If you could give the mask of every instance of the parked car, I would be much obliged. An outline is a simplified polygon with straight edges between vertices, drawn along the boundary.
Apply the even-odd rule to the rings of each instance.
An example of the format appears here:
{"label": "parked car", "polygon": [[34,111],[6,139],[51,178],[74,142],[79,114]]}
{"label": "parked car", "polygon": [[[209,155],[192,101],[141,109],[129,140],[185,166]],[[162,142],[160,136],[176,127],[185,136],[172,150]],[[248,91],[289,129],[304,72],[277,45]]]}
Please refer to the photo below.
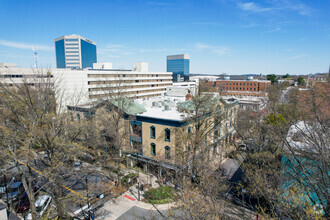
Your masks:
{"label": "parked car", "polygon": [[[29,199],[26,192],[25,192],[18,202],[17,206],[16,207],[16,212],[19,213],[25,213],[29,211],[30,205]],[[38,187],[34,187],[35,198],[38,197],[39,192],[39,188]]]}
{"label": "parked car", "polygon": [[76,161],[76,163],[75,161],[73,165],[75,170],[80,170],[80,169],[82,162],[80,161]]}
{"label": "parked car", "polygon": [[7,202],[7,200],[12,201],[14,201],[18,199],[20,195],[22,195],[24,191],[24,189],[23,185],[21,181],[17,182],[15,182],[11,183],[9,187],[7,188],[8,192],[8,194],[5,194],[3,198],[4,201]]}
{"label": "parked car", "polygon": [[[40,218],[44,213],[50,205],[52,198],[48,195],[41,195],[37,200],[35,203],[36,206],[37,218]],[[32,215],[30,212],[27,217],[28,220],[32,220]]]}
{"label": "parked car", "polygon": [[30,203],[29,200],[22,200],[17,204],[16,211],[18,213],[24,213],[28,212],[30,207]]}

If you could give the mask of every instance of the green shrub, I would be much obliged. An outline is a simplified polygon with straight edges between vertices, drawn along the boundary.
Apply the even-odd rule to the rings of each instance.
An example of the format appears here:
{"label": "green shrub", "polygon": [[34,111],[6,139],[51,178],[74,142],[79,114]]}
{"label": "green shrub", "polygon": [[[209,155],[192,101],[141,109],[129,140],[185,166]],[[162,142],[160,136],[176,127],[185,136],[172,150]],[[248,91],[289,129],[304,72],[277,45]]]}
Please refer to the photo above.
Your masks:
{"label": "green shrub", "polygon": [[172,188],[168,186],[162,186],[158,188],[149,189],[149,190],[145,192],[144,196],[147,200],[147,202],[151,202],[150,201],[155,204],[164,204],[170,202],[172,202],[174,197],[174,192]]}
{"label": "green shrub", "polygon": [[[121,178],[121,184],[125,185],[129,186],[127,185],[132,185],[136,183],[137,181],[137,174],[135,173],[130,173],[125,176]],[[129,180],[130,178],[130,182],[128,182]]]}

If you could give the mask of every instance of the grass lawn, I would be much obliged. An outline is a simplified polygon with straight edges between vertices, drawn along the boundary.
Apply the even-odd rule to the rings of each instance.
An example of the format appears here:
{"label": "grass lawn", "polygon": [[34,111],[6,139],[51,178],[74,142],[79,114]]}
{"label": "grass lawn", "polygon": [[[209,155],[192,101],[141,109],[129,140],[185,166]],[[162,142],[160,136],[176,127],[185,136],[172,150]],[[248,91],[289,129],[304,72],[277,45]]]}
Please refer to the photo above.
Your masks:
{"label": "grass lawn", "polygon": [[174,199],[174,192],[172,188],[168,186],[161,186],[158,188],[152,188],[145,192],[144,197],[146,198],[146,202],[150,203],[159,204],[164,204],[172,202]]}

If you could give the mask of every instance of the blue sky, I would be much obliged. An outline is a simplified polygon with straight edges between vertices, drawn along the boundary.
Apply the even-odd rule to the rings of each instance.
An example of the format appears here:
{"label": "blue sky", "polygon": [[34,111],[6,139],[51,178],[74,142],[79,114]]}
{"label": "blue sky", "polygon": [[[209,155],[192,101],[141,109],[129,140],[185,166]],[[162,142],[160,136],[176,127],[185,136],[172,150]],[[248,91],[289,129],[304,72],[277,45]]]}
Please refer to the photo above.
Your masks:
{"label": "blue sky", "polygon": [[112,62],[115,68],[131,68],[134,62],[144,61],[149,63],[149,71],[166,71],[166,55],[186,53],[190,54],[190,72],[194,73],[263,74],[304,74],[328,71],[330,62],[330,0],[183,0],[150,0],[96,0],[92,1],[82,0],[58,0],[54,1],[46,0],[41,1],[27,0],[0,0],[0,62],[11,62],[23,67],[31,67],[34,63],[33,47],[37,48],[40,65],[44,67],[55,67],[55,58],[54,39],[62,35],[79,34],[97,43],[98,62]]}

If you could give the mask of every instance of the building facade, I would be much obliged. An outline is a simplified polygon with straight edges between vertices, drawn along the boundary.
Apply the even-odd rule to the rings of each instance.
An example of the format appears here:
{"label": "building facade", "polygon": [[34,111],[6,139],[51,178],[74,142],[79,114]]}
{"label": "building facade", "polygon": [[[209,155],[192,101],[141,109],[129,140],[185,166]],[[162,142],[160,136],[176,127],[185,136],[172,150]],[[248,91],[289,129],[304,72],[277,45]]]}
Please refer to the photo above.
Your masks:
{"label": "building facade", "polygon": [[167,72],[173,72],[173,82],[188,81],[189,81],[190,63],[190,58],[188,54],[182,54],[180,55],[173,55],[167,56]]}
{"label": "building facade", "polygon": [[166,95],[171,96],[180,96],[184,97],[189,93],[193,96],[197,95],[198,93],[198,88],[199,82],[197,81],[198,82],[193,81],[195,82],[179,82],[173,83],[173,86],[169,87],[166,88]]}
{"label": "building facade", "polygon": [[242,97],[247,96],[251,96],[262,97],[267,96],[267,88],[271,85],[271,81],[265,80],[255,80],[251,77],[250,77],[246,80],[231,80],[230,77],[224,77],[226,78],[222,80],[218,80],[214,81],[214,87],[216,87],[221,95],[225,95],[240,96]]}
{"label": "building facade", "polygon": [[119,94],[123,97],[128,97],[134,99],[148,99],[156,96],[160,96],[166,92],[166,88],[172,86],[172,74],[167,72],[139,72],[127,70],[109,70],[105,71],[99,70],[90,70],[86,72],[87,74],[87,83],[89,98],[92,102],[102,99],[114,97]]}
{"label": "building facade", "polygon": [[55,43],[56,63],[57,68],[71,68],[80,69],[84,68],[93,67],[93,63],[97,63],[96,43],[81,36],[77,35],[66,35],[68,36],[63,36],[55,39]]}
{"label": "building facade", "polygon": [[[49,75],[56,88],[58,96],[57,101],[64,107],[67,105],[73,105],[92,104],[101,100],[122,97],[126,97],[132,99],[148,99],[157,96],[161,96],[166,92],[166,88],[172,86],[172,73],[166,72],[149,72],[145,62],[141,68],[135,68],[135,71],[131,70],[111,69],[103,69],[103,67],[110,67],[110,64],[103,64],[97,69],[54,69],[40,68],[36,69],[15,67],[13,64],[0,66],[0,81],[11,86],[17,84],[29,82],[31,85],[41,81],[45,77]],[[137,63],[135,66],[139,66]]]}
{"label": "building facade", "polygon": [[[122,149],[122,154],[127,156],[132,162],[137,161],[147,166],[152,166],[164,168],[174,171],[178,171],[181,169],[188,168],[192,157],[192,150],[189,146],[189,141],[196,131],[194,121],[190,120],[192,115],[182,109],[189,108],[193,105],[192,99],[186,100],[186,97],[168,96],[156,97],[147,100],[130,100],[127,108],[123,109],[126,115],[122,117],[126,122],[126,131],[128,143]],[[201,148],[199,148],[204,150],[197,152],[200,154],[210,154],[209,158],[214,159],[218,162],[221,162],[231,150],[226,143],[234,140],[236,132],[234,125],[237,116],[238,106],[236,101],[224,101],[219,97],[215,97],[211,99],[211,104],[214,109],[212,116],[205,114],[205,118],[198,120],[206,120],[208,123],[204,123],[206,135]],[[98,112],[94,107],[75,107],[71,106],[69,109],[73,115],[72,118],[77,118],[82,119],[83,115],[89,115],[93,112]],[[110,100],[113,111],[118,108],[118,102]]]}

